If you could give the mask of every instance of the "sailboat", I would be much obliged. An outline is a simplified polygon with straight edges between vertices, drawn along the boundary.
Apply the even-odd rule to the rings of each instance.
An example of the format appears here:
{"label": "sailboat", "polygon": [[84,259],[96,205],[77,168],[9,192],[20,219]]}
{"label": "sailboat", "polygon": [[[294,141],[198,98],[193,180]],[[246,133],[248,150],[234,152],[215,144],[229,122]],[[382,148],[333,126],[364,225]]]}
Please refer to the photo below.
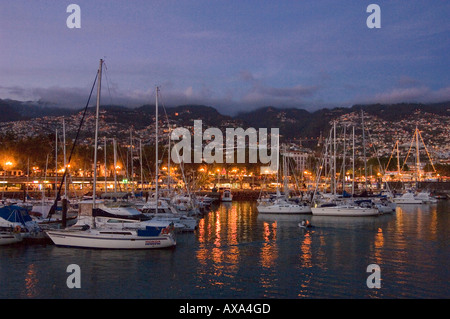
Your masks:
{"label": "sailboat", "polygon": [[98,79],[97,92],[96,123],[95,131],[94,164],[94,175],[93,186],[92,209],[90,212],[93,221],[92,225],[73,226],[62,230],[52,230],[45,232],[56,245],[64,246],[90,248],[113,249],[149,249],[174,247],[176,243],[173,233],[173,226],[164,227],[146,226],[142,228],[127,227],[128,223],[123,223],[118,227],[117,223],[112,223],[116,226],[106,225],[97,225],[94,212],[97,208],[96,201],[96,191],[97,171],[96,166],[97,160],[98,138],[98,129],[101,85],[101,81],[103,60],[101,59],[97,75]]}
{"label": "sailboat", "polygon": [[[311,214],[311,207],[307,203],[303,202],[298,203],[291,201],[287,198],[289,191],[287,186],[286,161],[286,156],[283,156],[283,163],[284,185],[285,194],[281,195],[277,181],[277,195],[273,200],[267,201],[262,200],[258,201],[257,209],[259,213],[264,214]],[[277,154],[277,167],[279,161],[278,152]],[[278,171],[277,173],[277,180],[278,178]]]}
{"label": "sailboat", "polygon": [[1,230],[0,233],[0,246],[3,245],[8,245],[18,243],[22,241],[23,239],[21,235],[11,230]]}
{"label": "sailboat", "polygon": [[[363,205],[359,205],[355,202],[351,202],[345,203],[328,203],[316,206],[311,208],[312,214],[320,216],[335,216],[350,217],[375,216],[379,215],[379,211],[377,207],[372,203],[364,203]],[[333,125],[334,138],[333,136],[334,144],[333,167],[333,171],[332,178],[334,189],[334,198],[336,198],[336,122],[334,122]],[[354,138],[354,132],[353,135]]]}
{"label": "sailboat", "polygon": [[6,205],[0,208],[0,231],[3,237],[2,241],[8,242],[8,239],[13,240],[12,235],[17,241],[28,240],[35,240],[44,239],[45,235],[37,222],[33,220],[29,214],[27,209],[19,206],[13,205]]}
{"label": "sailboat", "polygon": [[[42,191],[42,200],[34,202],[30,211],[30,216],[39,223],[39,226],[43,229],[59,229],[65,226],[71,226],[76,224],[78,216],[78,214],[75,210],[70,208],[71,204],[67,200],[67,207],[68,209],[63,219],[63,211],[62,203],[59,205],[53,201],[51,201],[45,197],[45,189],[43,186]],[[55,170],[57,173],[58,167],[58,130],[55,131]],[[64,148],[63,146],[64,154],[64,168],[67,169],[66,160],[65,124],[64,118],[63,120],[63,138]],[[64,173],[65,193],[64,197],[67,198],[67,177]],[[47,179],[48,155],[47,156],[45,174],[44,180]],[[55,184],[56,186],[58,177],[56,173],[56,179]],[[57,193],[55,197],[59,197]]]}
{"label": "sailboat", "polygon": [[[420,169],[421,165],[420,160],[420,148],[419,137],[423,144],[423,147],[427,155],[435,174],[436,170],[435,168],[429,152],[417,126],[416,126],[407,157],[404,161],[406,163],[407,160],[413,146],[415,140],[416,161],[415,166],[416,166],[415,175],[416,184],[423,179],[424,172]],[[422,204],[437,203],[437,199],[429,195],[431,194],[425,190],[423,190],[415,195],[409,190],[400,196],[394,198],[394,202],[401,204]],[[399,169],[399,176],[400,174],[400,167]],[[398,143],[397,148],[398,150]]]}

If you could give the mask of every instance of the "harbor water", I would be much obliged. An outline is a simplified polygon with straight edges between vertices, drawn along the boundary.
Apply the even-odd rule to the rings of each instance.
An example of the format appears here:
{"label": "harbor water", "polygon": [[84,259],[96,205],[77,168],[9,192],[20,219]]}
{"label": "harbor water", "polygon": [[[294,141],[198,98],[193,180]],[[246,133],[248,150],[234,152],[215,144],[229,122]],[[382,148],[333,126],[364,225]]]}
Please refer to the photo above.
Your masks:
{"label": "harbor water", "polygon": [[[67,248],[48,244],[13,245],[0,247],[0,299],[79,299],[252,299],[269,298],[284,299],[355,298],[408,299],[417,298],[430,299],[450,297],[450,237],[450,201],[440,201],[436,204],[400,206],[395,213],[372,217],[321,217],[310,215],[284,216],[258,214],[255,202],[241,202],[223,203],[215,207],[200,220],[199,227],[194,233],[177,233],[177,245],[174,249],[125,251]],[[71,272],[67,270],[69,265],[79,265],[80,287],[69,288],[67,282]],[[374,275],[368,265],[378,265],[379,287],[369,287],[370,278]],[[306,230],[299,227],[297,223],[307,218],[314,227]]]}

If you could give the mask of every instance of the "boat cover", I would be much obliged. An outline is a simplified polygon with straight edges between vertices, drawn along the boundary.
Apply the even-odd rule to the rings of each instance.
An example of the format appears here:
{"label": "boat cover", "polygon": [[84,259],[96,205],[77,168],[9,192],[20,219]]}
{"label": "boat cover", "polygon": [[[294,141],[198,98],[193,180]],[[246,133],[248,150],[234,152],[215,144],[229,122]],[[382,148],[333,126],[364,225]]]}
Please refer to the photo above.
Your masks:
{"label": "boat cover", "polygon": [[150,237],[151,236],[159,236],[163,227],[148,226],[147,225],[145,229],[138,229],[137,231],[137,235],[140,236]]}
{"label": "boat cover", "polygon": [[20,223],[24,224],[27,222],[32,221],[32,219],[29,214],[27,210],[24,208],[19,206],[15,206],[11,205],[13,206],[5,206],[0,208],[0,218],[2,218],[10,222],[16,223]]}

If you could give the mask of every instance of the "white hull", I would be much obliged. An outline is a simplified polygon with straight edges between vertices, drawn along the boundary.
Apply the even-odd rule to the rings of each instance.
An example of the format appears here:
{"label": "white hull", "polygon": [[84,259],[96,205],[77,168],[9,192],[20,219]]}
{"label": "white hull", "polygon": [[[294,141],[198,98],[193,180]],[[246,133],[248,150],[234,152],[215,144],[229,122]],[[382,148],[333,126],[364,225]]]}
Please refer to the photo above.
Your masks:
{"label": "white hull", "polygon": [[156,216],[152,218],[152,221],[159,221],[169,223],[174,223],[183,226],[178,230],[183,231],[195,231],[198,226],[198,220],[192,217],[188,217],[180,216],[181,217],[173,216]]}
{"label": "white hull", "polygon": [[349,217],[353,216],[357,217],[362,216],[375,216],[379,215],[378,209],[374,208],[364,208],[356,206],[334,206],[330,207],[321,207],[311,208],[312,214],[319,216],[340,216]]}
{"label": "white hull", "polygon": [[388,205],[376,204],[375,204],[380,214],[386,214],[395,212],[395,208],[392,207]]}
{"label": "white hull", "polygon": [[423,203],[422,200],[420,200],[412,198],[403,198],[399,197],[401,198],[394,198],[393,201],[394,203],[399,204],[421,204]]}
{"label": "white hull", "polygon": [[146,249],[167,248],[175,246],[176,242],[171,234],[167,234],[156,236],[138,236],[136,232],[123,230],[120,231],[112,229],[94,230],[89,229],[84,231],[63,230],[59,231],[47,231],[48,235],[55,245],[62,246],[85,248],[112,249]]}
{"label": "white hull", "polygon": [[310,214],[311,212],[311,207],[309,206],[298,205],[292,204],[269,204],[263,205],[265,204],[261,204],[257,206],[257,208],[258,212],[264,214],[264,213],[271,214]]}
{"label": "white hull", "polygon": [[403,196],[393,198],[393,202],[397,204],[421,204],[424,202],[420,199],[415,198],[413,194],[409,192],[402,195]]}
{"label": "white hull", "polygon": [[7,245],[17,243],[22,241],[23,239],[21,235],[17,233],[9,232],[1,232],[0,235],[0,246],[3,245]]}
{"label": "white hull", "polygon": [[437,199],[431,196],[430,195],[429,193],[425,192],[419,192],[415,197],[416,200],[421,200],[423,204],[437,203]]}

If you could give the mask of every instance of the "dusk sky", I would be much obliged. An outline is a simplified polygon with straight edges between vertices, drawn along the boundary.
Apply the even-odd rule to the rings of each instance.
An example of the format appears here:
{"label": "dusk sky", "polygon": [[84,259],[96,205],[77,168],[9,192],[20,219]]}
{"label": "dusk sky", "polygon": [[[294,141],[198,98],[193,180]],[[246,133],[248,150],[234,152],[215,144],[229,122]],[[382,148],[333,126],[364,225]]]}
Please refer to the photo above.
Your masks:
{"label": "dusk sky", "polygon": [[[264,106],[295,107],[313,110],[325,107],[348,106],[359,103],[438,102],[450,100],[450,0],[364,1],[234,0],[161,0],[157,1],[141,0],[76,0],[64,1],[46,0],[12,1],[0,0],[0,99],[43,100],[65,107],[84,108],[101,58],[105,59],[106,75],[103,79],[102,103],[132,106],[154,103],[155,85],[161,86],[162,101],[167,106],[196,103],[213,106],[225,115]],[[65,10],[73,2],[81,7],[81,28],[68,29],[66,21],[70,14]],[[381,7],[381,28],[368,28],[366,21],[370,14],[365,9],[373,3]]]}

